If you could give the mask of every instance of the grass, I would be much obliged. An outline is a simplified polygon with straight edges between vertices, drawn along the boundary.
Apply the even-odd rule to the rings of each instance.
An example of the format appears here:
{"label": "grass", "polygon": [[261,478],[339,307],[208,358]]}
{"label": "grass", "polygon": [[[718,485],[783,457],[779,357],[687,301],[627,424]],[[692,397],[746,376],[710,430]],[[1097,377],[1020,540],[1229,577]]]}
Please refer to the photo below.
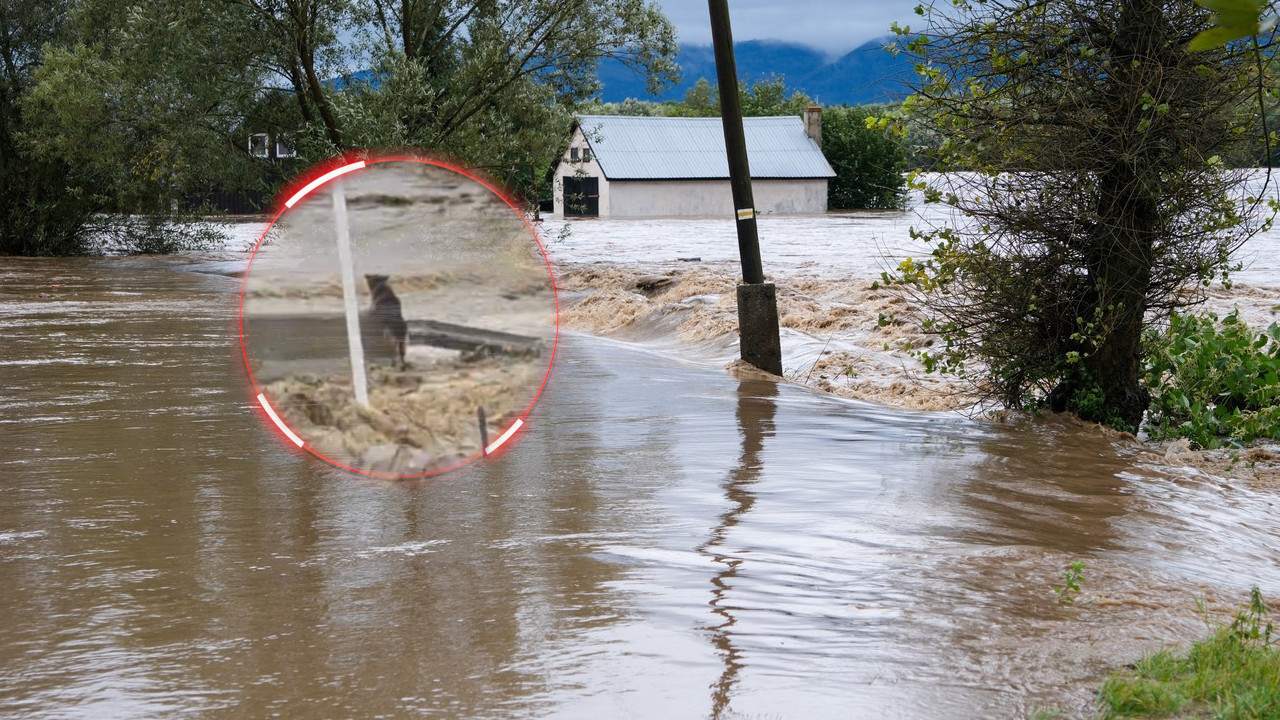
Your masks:
{"label": "grass", "polygon": [[1254,587],[1248,607],[1238,613],[1230,624],[1216,628],[1208,639],[1196,643],[1185,653],[1162,651],[1144,658],[1128,669],[1110,677],[1101,688],[1099,695],[1104,718],[1212,718],[1224,720],[1280,720],[1280,647],[1273,636],[1273,626],[1259,590]]}

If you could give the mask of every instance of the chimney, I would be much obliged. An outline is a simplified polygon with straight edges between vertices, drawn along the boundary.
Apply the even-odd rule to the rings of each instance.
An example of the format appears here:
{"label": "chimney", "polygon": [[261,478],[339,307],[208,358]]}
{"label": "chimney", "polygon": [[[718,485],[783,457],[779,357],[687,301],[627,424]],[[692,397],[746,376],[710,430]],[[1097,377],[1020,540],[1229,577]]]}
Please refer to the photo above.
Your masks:
{"label": "chimney", "polygon": [[815,141],[820,149],[822,144],[822,107],[812,106],[806,108],[804,112],[804,127],[806,134]]}

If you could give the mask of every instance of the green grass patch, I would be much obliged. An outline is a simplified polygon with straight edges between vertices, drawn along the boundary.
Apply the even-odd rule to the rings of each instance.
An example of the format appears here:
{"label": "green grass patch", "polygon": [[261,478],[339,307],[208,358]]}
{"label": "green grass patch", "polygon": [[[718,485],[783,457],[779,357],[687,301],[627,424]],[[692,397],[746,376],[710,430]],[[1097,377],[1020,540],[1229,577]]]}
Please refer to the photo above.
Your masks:
{"label": "green grass patch", "polygon": [[1143,658],[1131,668],[1110,677],[1099,692],[1103,718],[1213,718],[1223,720],[1280,720],[1280,650],[1273,637],[1273,627],[1260,591],[1254,587],[1248,607],[1239,612],[1229,625],[1216,628],[1208,639],[1196,643],[1184,654],[1163,651]]}

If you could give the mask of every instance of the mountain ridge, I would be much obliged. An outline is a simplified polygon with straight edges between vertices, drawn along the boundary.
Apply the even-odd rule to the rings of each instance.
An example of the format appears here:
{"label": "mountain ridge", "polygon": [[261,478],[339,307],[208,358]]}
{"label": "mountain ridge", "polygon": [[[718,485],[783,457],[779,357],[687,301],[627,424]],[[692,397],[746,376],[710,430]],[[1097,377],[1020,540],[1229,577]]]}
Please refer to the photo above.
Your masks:
{"label": "mountain ridge", "polygon": [[[735,60],[739,77],[748,83],[778,75],[784,76],[788,90],[800,90],[819,103],[856,105],[900,100],[910,92],[908,81],[914,73],[912,61],[904,56],[896,57],[884,49],[892,35],[866,43],[832,60],[822,51],[800,43],[777,40],[750,40],[735,43]],[[683,100],[686,93],[702,77],[715,84],[716,75],[712,46],[681,44],[677,60],[681,68],[682,82],[657,96],[647,93],[643,78],[617,60],[606,60],[600,67],[601,90],[600,99],[605,102],[620,102],[629,98],[652,101]]]}

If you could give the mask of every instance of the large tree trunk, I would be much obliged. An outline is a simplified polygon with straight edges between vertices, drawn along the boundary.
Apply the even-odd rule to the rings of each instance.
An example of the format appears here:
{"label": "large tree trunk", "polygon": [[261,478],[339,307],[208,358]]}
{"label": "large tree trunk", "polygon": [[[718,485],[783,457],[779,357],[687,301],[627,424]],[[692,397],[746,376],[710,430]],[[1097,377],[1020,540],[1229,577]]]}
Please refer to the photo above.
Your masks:
{"label": "large tree trunk", "polygon": [[313,101],[316,105],[325,126],[327,137],[334,146],[339,149],[343,148],[341,135],[336,118],[334,114],[315,71],[314,63],[311,57],[304,57],[304,70],[306,77],[308,92]]}
{"label": "large tree trunk", "polygon": [[1137,429],[1151,398],[1141,384],[1141,342],[1153,261],[1153,240],[1159,224],[1158,199],[1152,196],[1141,178],[1122,166],[1103,180],[1100,198],[1113,212],[1099,214],[1110,227],[1102,229],[1109,237],[1096,249],[1100,251],[1097,264],[1089,270],[1095,278],[1099,308],[1104,319],[1102,341],[1083,362],[1092,380],[1102,392],[1103,402],[1097,417],[1088,418],[1116,426],[1118,419],[1133,430]]}
{"label": "large tree trunk", "polygon": [[1164,165],[1159,142],[1137,124],[1144,98],[1160,97],[1159,75],[1149,75],[1145,68],[1166,51],[1163,38],[1168,20],[1156,0],[1126,0],[1114,40],[1114,56],[1120,60],[1106,93],[1113,116],[1112,127],[1120,129],[1112,144],[1112,154],[1098,179],[1095,240],[1086,252],[1094,317],[1084,317],[1080,332],[1083,373],[1073,373],[1064,385],[1068,391],[1066,408],[1085,419],[1137,430],[1151,397],[1141,383],[1142,335],[1154,260],[1153,246],[1160,224],[1159,172]]}
{"label": "large tree trunk", "polygon": [[1096,230],[1087,256],[1089,289],[1074,331],[1078,338],[1072,345],[1082,356],[1077,370],[1069,371],[1049,401],[1055,411],[1069,411],[1085,419],[1136,431],[1151,397],[1141,383],[1141,342],[1153,261],[1153,239],[1159,223],[1158,200],[1150,194],[1129,164],[1116,164],[1099,179]]}

